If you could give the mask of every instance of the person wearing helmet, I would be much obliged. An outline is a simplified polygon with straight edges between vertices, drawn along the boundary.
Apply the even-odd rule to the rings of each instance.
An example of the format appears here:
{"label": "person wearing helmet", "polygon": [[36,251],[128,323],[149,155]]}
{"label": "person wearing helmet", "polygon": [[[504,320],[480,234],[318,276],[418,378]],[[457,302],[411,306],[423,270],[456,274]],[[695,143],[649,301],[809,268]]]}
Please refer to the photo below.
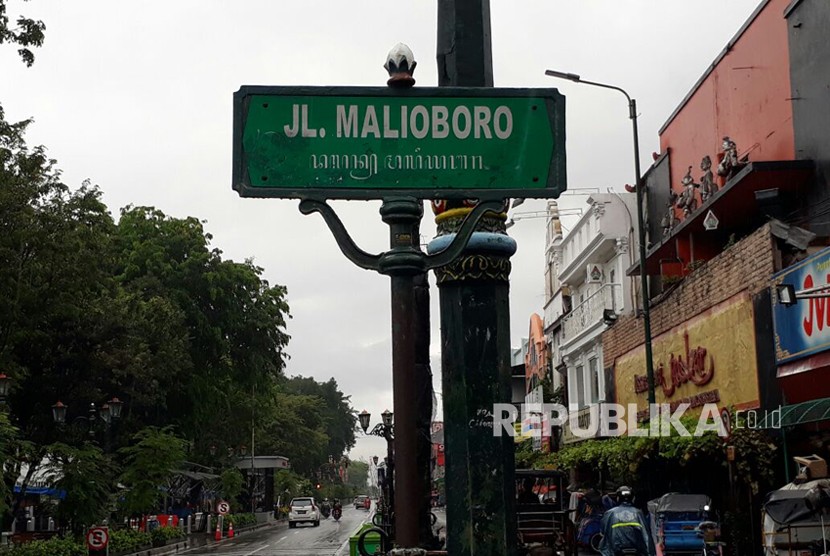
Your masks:
{"label": "person wearing helmet", "polygon": [[600,552],[602,556],[620,556],[624,554],[635,553],[639,556],[654,556],[656,553],[649,529],[647,521],[640,510],[633,506],[634,498],[633,490],[626,486],[620,486],[617,491],[618,505],[606,511],[602,518],[601,529],[603,536],[600,546]]}

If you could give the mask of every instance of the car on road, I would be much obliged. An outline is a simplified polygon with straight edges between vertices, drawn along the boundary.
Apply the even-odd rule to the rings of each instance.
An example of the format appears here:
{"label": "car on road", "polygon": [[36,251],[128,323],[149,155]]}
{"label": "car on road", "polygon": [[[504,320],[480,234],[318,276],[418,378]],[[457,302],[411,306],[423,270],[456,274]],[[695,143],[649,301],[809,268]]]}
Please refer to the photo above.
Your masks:
{"label": "car on road", "polygon": [[313,498],[309,497],[299,497],[291,500],[288,519],[289,523],[289,528],[295,528],[297,524],[302,522],[312,523],[315,527],[319,526],[321,517],[320,509]]}
{"label": "car on road", "polygon": [[354,507],[357,509],[361,509],[365,507],[365,502],[368,497],[367,495],[358,495],[354,500]]}

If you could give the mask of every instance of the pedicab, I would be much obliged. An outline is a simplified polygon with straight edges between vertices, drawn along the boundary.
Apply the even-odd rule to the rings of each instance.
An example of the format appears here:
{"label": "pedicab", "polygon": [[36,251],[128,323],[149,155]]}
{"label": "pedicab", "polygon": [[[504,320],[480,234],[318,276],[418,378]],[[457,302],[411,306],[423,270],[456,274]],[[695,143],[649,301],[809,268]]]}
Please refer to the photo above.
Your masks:
{"label": "pedicab", "polygon": [[[663,555],[695,553],[699,554],[703,553],[705,546],[705,540],[700,527],[701,523],[708,522],[717,524],[710,497],[703,494],[692,494],[668,493],[656,500],[656,504],[652,503],[650,510],[655,513],[654,523],[656,527],[657,542]],[[711,532],[714,528],[710,525],[706,528]]]}
{"label": "pedicab", "polygon": [[515,472],[517,497],[516,509],[518,541],[518,552],[520,556],[529,553],[534,547],[548,547],[565,556],[577,556],[576,530],[567,507],[568,502],[566,492],[569,477],[567,473],[555,470],[526,470],[522,469]]}
{"label": "pedicab", "polygon": [[781,488],[768,494],[762,509],[764,556],[817,556],[828,553],[828,532],[825,527],[830,520],[827,514],[830,509],[830,480],[826,479],[790,483]]}

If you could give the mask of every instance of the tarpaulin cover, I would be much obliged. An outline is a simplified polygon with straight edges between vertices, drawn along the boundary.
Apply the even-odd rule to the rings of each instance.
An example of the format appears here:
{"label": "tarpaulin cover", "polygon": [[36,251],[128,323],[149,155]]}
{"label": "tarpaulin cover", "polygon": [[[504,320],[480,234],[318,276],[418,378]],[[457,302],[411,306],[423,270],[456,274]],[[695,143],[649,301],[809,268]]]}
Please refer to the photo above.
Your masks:
{"label": "tarpaulin cover", "polygon": [[769,493],[764,505],[764,510],[769,517],[779,524],[787,525],[799,522],[810,521],[817,521],[815,515],[808,509],[804,500],[804,496],[807,491],[799,489],[800,490],[777,490]]}

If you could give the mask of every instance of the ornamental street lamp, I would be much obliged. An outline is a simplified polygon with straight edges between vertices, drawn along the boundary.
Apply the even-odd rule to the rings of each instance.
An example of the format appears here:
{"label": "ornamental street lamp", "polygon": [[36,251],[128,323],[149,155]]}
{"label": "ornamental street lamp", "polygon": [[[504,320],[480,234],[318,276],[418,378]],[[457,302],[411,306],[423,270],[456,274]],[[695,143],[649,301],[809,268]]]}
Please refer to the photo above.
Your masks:
{"label": "ornamental street lamp", "polygon": [[365,410],[358,415],[358,416],[361,427],[365,434],[370,424],[370,414]]}
{"label": "ornamental street lamp", "polygon": [[632,121],[633,129],[634,162],[635,168],[635,188],[637,196],[637,211],[639,231],[639,268],[641,280],[641,300],[642,304],[647,377],[648,385],[648,400],[650,406],[656,403],[651,334],[648,279],[646,273],[646,240],[645,219],[643,211],[644,189],[640,168],[639,145],[636,102],[626,91],[619,87],[601,83],[583,80],[579,75],[552,70],[546,70],[545,75],[588,85],[615,90],[623,94],[629,102],[629,117]]}
{"label": "ornamental street lamp", "polygon": [[[77,416],[72,419],[71,424],[85,424],[88,430],[89,437],[94,440],[95,436],[95,424],[99,420],[103,423],[105,428],[109,429],[110,426],[121,417],[123,405],[123,402],[116,397],[114,397],[97,409],[95,403],[90,403],[87,416],[81,415]],[[69,406],[64,404],[59,400],[52,407],[52,413],[53,421],[60,426],[67,424],[67,412]]]}
{"label": "ornamental street lamp", "polygon": [[365,410],[358,416],[363,431],[367,434],[384,438],[387,443],[387,457],[386,459],[387,467],[382,487],[386,501],[386,507],[388,507],[390,512],[394,509],[394,454],[393,450],[394,434],[394,414],[387,409],[381,414],[382,422],[378,424],[369,432],[370,418],[370,414]]}

